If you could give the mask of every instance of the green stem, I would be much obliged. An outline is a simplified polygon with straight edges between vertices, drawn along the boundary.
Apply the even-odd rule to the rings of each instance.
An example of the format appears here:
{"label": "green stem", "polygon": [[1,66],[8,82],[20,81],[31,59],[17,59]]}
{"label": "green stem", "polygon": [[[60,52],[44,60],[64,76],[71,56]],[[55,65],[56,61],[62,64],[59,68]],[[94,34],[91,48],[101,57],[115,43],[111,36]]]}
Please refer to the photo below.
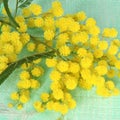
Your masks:
{"label": "green stem", "polygon": [[14,26],[10,23],[6,21],[0,19],[0,21],[1,23],[6,24],[14,28],[17,28]]}
{"label": "green stem", "polygon": [[0,74],[0,86],[6,79],[6,78],[10,77],[9,76],[14,70],[27,61],[28,62],[30,62],[37,59],[43,57],[41,58],[46,57],[53,57],[55,55],[55,51],[48,51],[48,52],[37,54],[33,54],[35,55],[28,56],[19,60],[9,64],[7,68]]}
{"label": "green stem", "polygon": [[[32,40],[33,38],[33,40],[45,45],[47,47],[54,51],[58,56],[60,58],[65,61],[69,59],[66,59],[62,56],[60,54],[58,50],[53,48],[45,43],[46,42],[43,42],[38,39],[36,39],[40,37],[35,38],[37,37],[31,36],[30,36]],[[45,40],[45,39],[44,38],[44,40]]]}
{"label": "green stem", "polygon": [[4,7],[6,11],[9,18],[15,27],[19,27],[18,23],[14,20],[13,16],[12,16],[8,6],[8,0],[3,0]]}
{"label": "green stem", "polygon": [[16,6],[15,13],[15,17],[17,15],[18,5],[19,1],[18,3],[18,0],[16,0]]}

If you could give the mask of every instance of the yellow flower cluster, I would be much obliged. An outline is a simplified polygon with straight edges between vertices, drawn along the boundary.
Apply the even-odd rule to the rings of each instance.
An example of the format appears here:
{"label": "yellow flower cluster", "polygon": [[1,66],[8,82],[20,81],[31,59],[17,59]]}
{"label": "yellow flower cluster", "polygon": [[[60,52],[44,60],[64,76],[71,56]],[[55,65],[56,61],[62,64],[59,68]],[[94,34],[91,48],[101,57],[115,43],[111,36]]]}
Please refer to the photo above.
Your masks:
{"label": "yellow flower cluster", "polygon": [[[34,60],[32,64],[31,62],[31,65],[30,62],[27,66],[27,62],[25,65],[25,62],[22,66],[22,70],[23,70],[20,74],[20,79],[17,84],[18,91],[12,93],[11,95],[11,99],[17,103],[17,109],[22,109],[23,105],[29,101],[30,99],[30,91],[33,89],[38,89],[40,86],[40,81],[35,78],[36,77],[40,77],[43,73],[43,68],[41,67],[37,67],[38,65],[41,61],[41,59],[36,59],[38,60]],[[14,103],[9,103],[8,106],[12,106],[10,105],[14,106]],[[37,66],[33,68],[33,63],[35,66]]]}
{"label": "yellow flower cluster", "polygon": [[[53,110],[60,113],[65,114],[70,110],[76,108],[76,102],[70,92],[78,87],[88,90],[92,89],[92,87],[96,87],[96,93],[101,96],[106,97],[118,95],[120,94],[120,90],[115,86],[115,84],[112,79],[116,76],[120,77],[120,52],[119,54],[120,41],[116,38],[118,33],[115,28],[105,28],[102,32],[99,28],[95,19],[90,17],[89,19],[84,11],[69,15],[63,15],[64,11],[60,2],[55,0],[52,4],[51,9],[44,13],[42,13],[42,7],[39,5],[34,3],[27,7],[21,10],[21,15],[16,15],[15,19],[19,26],[15,31],[8,25],[2,25],[1,29],[0,40],[0,73],[7,67],[10,62],[16,61],[18,55],[21,51],[23,47],[26,47],[29,52],[38,53],[45,53],[52,49],[54,53],[55,51],[54,57],[48,55],[44,62],[48,68],[52,68],[49,76],[51,80],[50,88],[49,93],[45,92],[40,95],[40,100],[34,102],[33,106],[38,112],[42,112],[46,110]],[[43,75],[44,71],[40,64],[41,58],[30,63],[25,63],[21,66],[23,70],[20,75],[20,79],[17,84],[18,92],[13,92],[11,95],[11,99],[18,102],[17,108],[22,109],[23,105],[30,100],[30,89],[36,89],[40,87],[40,83],[38,79]],[[40,31],[38,36],[30,31],[35,29],[33,28],[39,29]],[[13,104],[9,102],[9,107],[13,107]],[[108,44],[107,39],[111,39]]]}

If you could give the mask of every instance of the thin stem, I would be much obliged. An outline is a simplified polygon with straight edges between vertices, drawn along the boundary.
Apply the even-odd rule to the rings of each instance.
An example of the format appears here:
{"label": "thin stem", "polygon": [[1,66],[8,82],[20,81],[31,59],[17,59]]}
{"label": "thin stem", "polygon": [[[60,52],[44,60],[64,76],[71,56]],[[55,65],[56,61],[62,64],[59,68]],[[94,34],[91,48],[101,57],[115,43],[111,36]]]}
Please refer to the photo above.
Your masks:
{"label": "thin stem", "polygon": [[18,5],[19,1],[18,3],[18,0],[16,0],[16,6],[15,13],[15,17],[17,15]]}
{"label": "thin stem", "polygon": [[11,23],[0,19],[0,22],[4,24],[10,25],[12,27],[17,28],[11,24]]}
{"label": "thin stem", "polygon": [[[39,40],[35,37],[33,36],[29,36],[32,38],[30,39],[34,39],[33,40],[45,45],[47,47],[54,51],[58,56],[60,58],[65,61],[69,59],[66,58],[66,59],[62,56],[60,54],[58,50],[53,48],[45,43],[46,42],[43,42]],[[38,36],[38,38],[39,38],[39,37]],[[44,38],[44,40],[45,40],[45,39]]]}

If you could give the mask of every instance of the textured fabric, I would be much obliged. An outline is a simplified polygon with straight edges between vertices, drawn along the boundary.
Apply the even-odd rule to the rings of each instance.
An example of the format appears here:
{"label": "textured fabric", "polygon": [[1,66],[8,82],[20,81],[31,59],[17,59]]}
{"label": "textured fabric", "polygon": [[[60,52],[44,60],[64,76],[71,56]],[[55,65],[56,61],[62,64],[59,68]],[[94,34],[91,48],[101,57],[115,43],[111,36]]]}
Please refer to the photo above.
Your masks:
{"label": "textured fabric", "polygon": [[[105,98],[100,97],[95,94],[95,90],[89,91],[85,91],[79,88],[72,92],[72,93],[77,102],[77,108],[69,112],[64,118],[66,120],[120,120],[120,96],[117,97]],[[49,91],[48,87],[50,83],[50,80],[47,75],[46,76],[42,78],[42,86],[37,92],[35,91],[32,92],[32,100],[23,107],[25,108],[21,111],[16,110],[7,108],[7,103],[11,101],[10,100],[9,96],[12,91],[16,90],[16,86],[15,86],[19,78],[19,75],[20,71],[18,68],[5,82],[5,83],[0,86],[0,120],[57,120],[60,116],[60,114],[52,111],[47,111],[43,113],[38,113],[33,109],[32,104],[33,101],[38,99],[41,92],[45,91]],[[97,21],[98,27],[99,25],[102,30],[104,27],[116,27],[120,33],[120,0],[61,0],[62,3],[65,10],[65,13],[73,13],[77,12],[81,10],[85,11],[88,17],[92,17],[96,19]],[[44,10],[47,10],[50,6],[50,2],[54,0],[37,0],[35,1],[39,3],[43,6]],[[120,80],[116,79],[114,80],[118,87],[120,88]],[[46,71],[46,74],[50,74],[49,73],[49,71]],[[14,3],[15,0],[10,1]],[[120,34],[119,35],[120,38]]]}

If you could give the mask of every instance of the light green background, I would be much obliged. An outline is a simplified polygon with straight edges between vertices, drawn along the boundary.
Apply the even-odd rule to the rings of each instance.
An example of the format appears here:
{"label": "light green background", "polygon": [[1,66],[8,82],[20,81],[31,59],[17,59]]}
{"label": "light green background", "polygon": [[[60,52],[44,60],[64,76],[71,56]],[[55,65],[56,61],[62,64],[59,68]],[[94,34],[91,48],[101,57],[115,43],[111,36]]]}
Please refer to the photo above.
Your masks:
{"label": "light green background", "polygon": [[[81,89],[78,88],[77,90],[73,91],[74,98],[76,99],[77,103],[77,108],[69,112],[64,118],[66,120],[120,120],[120,97],[103,98],[96,95],[94,89],[91,91],[85,91]],[[14,109],[11,109],[7,108],[7,104],[10,100],[9,97],[10,93],[16,89],[15,85],[18,80],[20,70],[18,68],[5,82],[1,87],[0,85],[0,120],[55,120],[60,117],[60,114],[53,112],[47,111],[43,113],[36,113],[34,110],[31,106],[32,101],[33,101],[39,98],[39,94],[43,91],[47,91],[49,90],[48,85],[49,87],[50,82],[49,78],[46,76],[40,81],[42,81],[42,85],[41,89],[37,91],[33,91],[32,95],[33,99],[27,104],[26,104],[24,109],[22,111],[18,111]],[[102,29],[105,27],[116,27],[120,34],[120,0],[61,0],[62,3],[65,10],[65,13],[74,13],[82,10],[85,11],[88,17],[94,17],[97,21],[97,23],[100,27]],[[50,7],[51,3],[52,0],[35,0],[43,6],[44,10],[46,10]],[[120,89],[120,80],[116,79],[115,82]],[[11,0],[10,2],[14,3],[15,0]],[[49,74],[49,71],[46,71],[46,74]],[[119,33],[119,37],[120,39],[120,35]]]}

